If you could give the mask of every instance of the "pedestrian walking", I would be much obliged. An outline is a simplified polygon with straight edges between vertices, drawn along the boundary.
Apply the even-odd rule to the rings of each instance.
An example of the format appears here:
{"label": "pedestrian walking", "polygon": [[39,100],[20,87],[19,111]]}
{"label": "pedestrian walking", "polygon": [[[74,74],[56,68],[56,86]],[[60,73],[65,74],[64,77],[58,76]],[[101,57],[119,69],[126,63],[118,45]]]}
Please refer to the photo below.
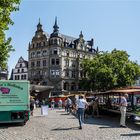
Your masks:
{"label": "pedestrian walking", "polygon": [[55,103],[54,99],[52,99],[51,104],[51,110],[54,110]]}
{"label": "pedestrian walking", "polygon": [[61,109],[62,109],[62,101],[63,100],[59,99],[58,104],[58,108]]}
{"label": "pedestrian walking", "polygon": [[96,117],[99,117],[99,109],[98,105],[99,107],[98,102],[98,98],[96,97],[92,102],[93,111],[92,116],[93,117],[95,117],[95,113],[96,113]]}
{"label": "pedestrian walking", "polygon": [[33,116],[33,112],[35,103],[35,101],[31,95],[30,97],[30,112],[31,116]]}
{"label": "pedestrian walking", "polygon": [[71,113],[72,104],[72,100],[68,97],[66,103],[67,108],[66,106],[67,109],[67,113]]}
{"label": "pedestrian walking", "polygon": [[124,94],[121,98],[120,105],[121,118],[120,119],[120,127],[122,127],[126,128],[126,123],[125,125],[126,117],[126,111],[128,102],[127,104],[127,102],[128,94]]}
{"label": "pedestrian walking", "polygon": [[86,104],[88,107],[88,104],[86,100],[86,99],[83,98],[83,96],[79,96],[79,99],[77,101],[77,108],[78,110],[77,111],[79,123],[79,129],[82,129],[83,120],[84,116],[84,111],[86,107]]}

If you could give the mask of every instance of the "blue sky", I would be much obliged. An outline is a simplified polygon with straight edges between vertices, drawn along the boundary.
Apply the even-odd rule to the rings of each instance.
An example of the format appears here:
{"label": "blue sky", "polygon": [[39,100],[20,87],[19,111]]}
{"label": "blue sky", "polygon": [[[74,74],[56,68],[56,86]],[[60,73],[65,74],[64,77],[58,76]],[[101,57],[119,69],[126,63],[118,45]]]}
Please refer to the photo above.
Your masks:
{"label": "blue sky", "polygon": [[22,0],[19,11],[12,13],[11,17],[15,24],[12,26],[10,26],[10,30],[6,32],[7,37],[11,36],[13,40],[12,39],[12,44],[16,51],[11,53],[8,62],[10,72],[12,68],[14,68],[20,56],[21,56],[26,60],[28,60],[28,44],[32,39],[34,35],[36,30],[36,26],[40,18],[44,31],[50,34],[53,30],[54,20],[57,15],[59,29],[60,33],[61,33],[78,38],[81,30],[82,30],[85,40],[89,40],[94,37],[94,45],[95,49],[98,45],[100,51],[110,51],[115,48],[121,50],[125,50],[129,54],[132,61],[137,61],[140,65],[140,1],[138,0]]}

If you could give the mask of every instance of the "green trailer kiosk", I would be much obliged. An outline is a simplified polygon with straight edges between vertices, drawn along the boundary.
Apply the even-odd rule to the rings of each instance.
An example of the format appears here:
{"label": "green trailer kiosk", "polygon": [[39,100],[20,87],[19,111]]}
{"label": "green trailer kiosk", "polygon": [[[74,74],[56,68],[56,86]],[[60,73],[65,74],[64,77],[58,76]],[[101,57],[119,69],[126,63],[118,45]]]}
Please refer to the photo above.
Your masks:
{"label": "green trailer kiosk", "polygon": [[29,81],[11,80],[0,80],[0,123],[18,123],[25,124],[29,119],[29,113],[30,109],[29,100],[29,91],[30,93],[29,86]]}

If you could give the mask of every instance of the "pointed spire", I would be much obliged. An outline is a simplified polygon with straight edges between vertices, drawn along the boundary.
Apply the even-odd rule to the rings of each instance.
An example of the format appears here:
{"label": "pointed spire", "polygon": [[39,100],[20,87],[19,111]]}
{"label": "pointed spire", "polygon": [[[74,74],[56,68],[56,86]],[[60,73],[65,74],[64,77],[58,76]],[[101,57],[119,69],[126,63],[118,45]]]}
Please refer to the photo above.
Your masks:
{"label": "pointed spire", "polygon": [[30,47],[30,41],[28,46]]}
{"label": "pointed spire", "polygon": [[81,30],[79,37],[79,38],[83,38],[83,35]]}
{"label": "pointed spire", "polygon": [[59,33],[59,29],[58,31],[59,28],[57,24],[57,17],[55,17],[55,23],[53,27],[54,29],[53,33],[54,32],[55,33]]}
{"label": "pointed spire", "polygon": [[40,17],[39,19],[39,25],[40,23]]}
{"label": "pointed spire", "polygon": [[37,30],[42,30],[42,26],[40,22],[40,18],[39,17],[39,22],[37,26]]}

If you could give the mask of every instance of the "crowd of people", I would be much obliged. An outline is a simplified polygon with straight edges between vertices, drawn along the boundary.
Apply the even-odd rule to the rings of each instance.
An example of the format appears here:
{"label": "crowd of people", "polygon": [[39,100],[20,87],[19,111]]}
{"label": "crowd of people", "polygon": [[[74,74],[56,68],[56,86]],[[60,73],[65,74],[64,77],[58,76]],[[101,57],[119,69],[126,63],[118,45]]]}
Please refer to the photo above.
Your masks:
{"label": "crowd of people", "polygon": [[[87,117],[87,116],[91,115],[93,117],[99,117],[99,102],[97,97],[93,97],[91,101],[90,99],[90,102],[87,102],[86,98],[84,96],[80,95],[79,98],[72,98],[68,97],[63,101],[62,102],[61,97],[57,102],[57,106],[60,110],[61,109],[64,107],[66,112],[69,114],[72,114],[70,113],[77,115],[77,117],[79,121],[79,129],[82,129],[82,125],[84,121]],[[127,102],[128,94],[123,94],[125,95],[121,97],[120,104],[120,110],[121,114],[120,123],[120,127],[126,127],[125,121],[126,119],[126,114]],[[38,105],[39,107],[40,101],[38,100],[34,100],[32,96],[30,98],[30,111],[32,116],[33,116],[33,112],[35,105]],[[56,103],[56,102],[53,98],[50,102],[50,106],[51,110],[54,110]],[[42,100],[42,104],[45,104],[45,99],[44,102]]]}

